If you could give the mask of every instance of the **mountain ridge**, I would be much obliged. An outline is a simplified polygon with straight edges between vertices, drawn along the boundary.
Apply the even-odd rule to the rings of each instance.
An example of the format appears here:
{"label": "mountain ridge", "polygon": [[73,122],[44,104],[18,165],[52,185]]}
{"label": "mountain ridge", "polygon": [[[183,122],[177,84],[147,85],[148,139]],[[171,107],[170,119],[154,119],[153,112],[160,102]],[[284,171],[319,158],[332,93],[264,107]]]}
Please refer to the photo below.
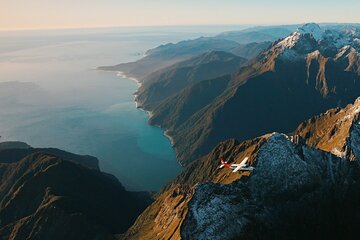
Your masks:
{"label": "mountain ridge", "polygon": [[[302,137],[306,132],[298,130],[310,125],[312,126],[304,129],[316,129],[321,132],[323,126],[317,123],[318,119],[334,118],[338,120],[336,131],[332,135],[347,133],[342,141],[350,146],[349,138],[356,135],[355,140],[360,140],[358,119],[351,121],[345,117],[351,110],[358,109],[360,98],[357,101],[343,109],[332,109],[301,124],[292,135],[274,133],[241,142],[231,139],[219,143],[210,153],[187,165],[182,173],[163,188],[156,198],[154,203],[143,212],[132,227],[125,234],[122,239],[150,239],[154,238],[169,239],[175,238],[192,239],[256,239],[266,237],[266,239],[286,239],[290,236],[294,239],[302,239],[306,237],[313,239],[326,236],[330,238],[335,236],[350,240],[356,233],[357,227],[355,223],[359,221],[360,211],[356,199],[360,197],[358,176],[360,172],[358,154],[353,158],[349,155],[339,157],[322,149],[317,143],[310,141],[315,132],[303,139]],[[245,157],[249,157],[248,163],[256,169],[252,172],[234,173],[230,170],[218,168],[220,156],[227,159],[229,163],[240,163]],[[325,134],[332,131],[334,121],[330,121]],[[359,146],[352,151],[360,153]],[[335,146],[339,143],[329,142]]]}
{"label": "mountain ridge", "polygon": [[139,107],[143,107],[147,110],[151,110],[153,106],[185,88],[202,81],[217,78],[230,73],[236,70],[244,64],[246,64],[247,60],[227,52],[219,51],[210,51],[185,61],[183,61],[172,66],[153,73],[148,76],[145,82],[141,85],[137,91],[135,100],[138,104]]}
{"label": "mountain ridge", "polygon": [[[205,153],[218,142],[228,138],[244,135],[242,139],[246,139],[263,134],[269,131],[289,132],[293,129],[302,121],[325,110],[339,105],[343,106],[355,100],[360,89],[359,80],[357,43],[353,43],[351,54],[344,54],[342,47],[333,52],[334,44],[328,44],[328,37],[318,41],[309,33],[295,32],[289,36],[274,43],[272,47],[261,54],[258,61],[241,68],[231,75],[231,79],[226,89],[214,98],[212,102],[200,109],[180,125],[163,125],[158,116],[162,115],[164,119],[176,119],[178,115],[172,116],[158,108],[152,118],[157,120],[149,123],[155,122],[161,127],[166,128],[174,140],[178,158],[185,164]],[[354,39],[354,35],[341,35],[345,38]],[[271,118],[263,124],[258,120]],[[240,112],[232,110],[241,108]],[[278,123],[273,126],[269,123]]]}

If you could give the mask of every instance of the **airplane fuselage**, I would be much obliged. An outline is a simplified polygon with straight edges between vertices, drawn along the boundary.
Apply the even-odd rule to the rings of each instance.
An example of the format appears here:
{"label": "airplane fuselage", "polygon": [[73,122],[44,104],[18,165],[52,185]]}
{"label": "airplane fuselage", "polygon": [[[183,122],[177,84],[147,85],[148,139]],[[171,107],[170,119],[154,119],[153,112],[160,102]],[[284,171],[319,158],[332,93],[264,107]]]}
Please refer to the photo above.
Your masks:
{"label": "airplane fuselage", "polygon": [[222,159],[220,159],[221,164],[220,167],[221,168],[225,167],[233,170],[233,172],[242,171],[252,171],[255,169],[252,167],[247,165],[246,163],[248,159],[247,157],[239,164],[230,164],[226,162]]}

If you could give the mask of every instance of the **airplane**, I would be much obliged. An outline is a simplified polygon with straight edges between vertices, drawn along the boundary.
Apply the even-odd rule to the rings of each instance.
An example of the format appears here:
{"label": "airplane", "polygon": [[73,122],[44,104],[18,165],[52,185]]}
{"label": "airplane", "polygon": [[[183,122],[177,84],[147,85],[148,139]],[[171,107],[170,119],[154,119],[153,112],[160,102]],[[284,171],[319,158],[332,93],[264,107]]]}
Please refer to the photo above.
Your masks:
{"label": "airplane", "polygon": [[254,169],[255,168],[247,165],[246,164],[249,158],[247,157],[239,164],[230,164],[224,161],[222,157],[221,160],[220,158],[221,164],[219,168],[223,168],[224,167],[228,168],[233,169],[233,172],[244,171],[253,171]]}

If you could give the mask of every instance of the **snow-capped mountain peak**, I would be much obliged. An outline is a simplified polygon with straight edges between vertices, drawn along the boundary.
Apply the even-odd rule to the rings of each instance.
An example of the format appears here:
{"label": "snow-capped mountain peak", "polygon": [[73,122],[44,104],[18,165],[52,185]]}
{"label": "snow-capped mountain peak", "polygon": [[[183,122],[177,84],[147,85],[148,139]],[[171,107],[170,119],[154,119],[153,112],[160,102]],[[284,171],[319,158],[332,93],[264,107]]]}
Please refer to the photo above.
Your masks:
{"label": "snow-capped mountain peak", "polygon": [[[265,59],[269,59],[272,61],[278,56],[279,56],[287,60],[296,60],[305,56],[317,50],[323,55],[327,57],[333,57],[338,59],[346,53],[351,48],[355,48],[356,51],[359,51],[360,39],[352,35],[346,35],[341,31],[332,29],[322,28],[317,23],[307,23],[285,38],[276,42],[273,46],[267,53],[268,57]],[[270,54],[274,57],[269,57]]]}
{"label": "snow-capped mountain peak", "polygon": [[[324,38],[322,37],[326,34],[325,33],[318,24],[314,23],[308,23],[299,28],[297,28],[299,29],[287,37],[280,41],[275,45],[276,48],[281,50],[282,51],[286,49],[290,49],[294,47],[302,38],[305,34],[309,34],[314,38],[316,42],[318,42]],[[311,47],[308,49],[312,49]],[[308,41],[310,40],[305,40]]]}
{"label": "snow-capped mountain peak", "polygon": [[281,56],[281,58],[288,60],[296,60],[300,57],[305,54],[313,51],[316,50],[317,42],[317,41],[310,37],[304,35],[297,31],[287,37],[283,39],[277,43],[268,51],[268,55],[272,55],[274,57],[268,57],[268,59],[272,59],[272,60],[277,56]]}
{"label": "snow-capped mountain peak", "polygon": [[324,32],[318,24],[314,23],[308,23],[302,26],[303,27],[298,28],[297,32],[299,32],[301,34],[307,34],[307,33],[312,35],[316,41],[317,41],[321,40],[324,33]]}

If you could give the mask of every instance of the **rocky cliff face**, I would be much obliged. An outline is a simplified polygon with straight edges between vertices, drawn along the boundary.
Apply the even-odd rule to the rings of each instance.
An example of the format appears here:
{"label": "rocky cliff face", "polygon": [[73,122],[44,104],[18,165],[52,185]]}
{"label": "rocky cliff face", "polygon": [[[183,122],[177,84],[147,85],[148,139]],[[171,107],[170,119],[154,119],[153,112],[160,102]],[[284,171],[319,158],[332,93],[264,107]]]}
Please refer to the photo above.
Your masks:
{"label": "rocky cliff face", "polygon": [[[58,152],[62,157],[57,156],[46,151],[32,149],[31,152],[23,152],[30,149],[13,149],[0,151],[0,239],[9,239],[13,240],[22,239],[115,239],[115,235],[124,232],[132,223],[138,215],[151,201],[149,196],[144,193],[134,193],[126,191],[115,177],[101,172],[96,168],[89,168],[94,158],[67,153],[59,150],[52,149],[51,152]],[[87,163],[86,158],[90,159]]]}
{"label": "rocky cliff face", "polygon": [[[358,100],[354,104],[342,109],[332,109],[314,119],[319,119],[326,115],[338,121],[329,120],[326,127],[326,121],[312,120],[307,121],[306,128],[301,124],[296,133],[307,138],[299,141],[295,138],[283,134],[275,133],[240,143],[235,140],[228,140],[221,143],[209,154],[189,164],[184,171],[159,193],[154,203],[148,207],[126,233],[123,239],[286,239],[304,239],[333,238],[352,239],[357,232],[357,226],[360,221],[360,208],[358,203],[360,199],[358,155],[358,138],[360,131],[357,121],[349,121],[355,123],[348,127],[349,113],[357,110]],[[339,135],[342,141],[353,146],[354,155],[338,155],[320,149],[322,145],[313,140],[318,131],[326,135],[337,123],[344,122],[336,127],[336,131],[332,130],[333,136]],[[228,169],[219,169],[218,159],[221,155],[232,163],[238,163],[246,156],[250,157],[249,163],[256,168],[253,172],[235,173]],[[332,149],[338,146],[339,141],[330,141],[326,149]],[[309,134],[305,134],[305,129],[313,129]]]}

